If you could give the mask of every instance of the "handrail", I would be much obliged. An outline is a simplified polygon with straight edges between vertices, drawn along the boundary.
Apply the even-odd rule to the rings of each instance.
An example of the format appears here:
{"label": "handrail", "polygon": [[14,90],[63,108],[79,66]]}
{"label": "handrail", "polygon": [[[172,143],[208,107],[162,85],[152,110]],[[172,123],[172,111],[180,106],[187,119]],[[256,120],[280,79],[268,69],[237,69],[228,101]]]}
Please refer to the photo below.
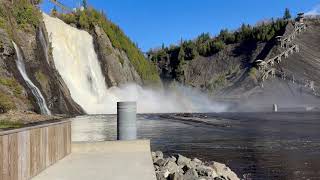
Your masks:
{"label": "handrail", "polygon": [[34,129],[46,127],[51,126],[67,123],[71,121],[72,120],[66,119],[62,119],[64,120],[53,121],[53,119],[50,123],[50,121],[39,122],[40,124],[35,125],[29,124],[30,126],[14,129],[6,130],[1,131],[0,129],[0,136],[2,136],[6,135],[20,132],[29,130]]}

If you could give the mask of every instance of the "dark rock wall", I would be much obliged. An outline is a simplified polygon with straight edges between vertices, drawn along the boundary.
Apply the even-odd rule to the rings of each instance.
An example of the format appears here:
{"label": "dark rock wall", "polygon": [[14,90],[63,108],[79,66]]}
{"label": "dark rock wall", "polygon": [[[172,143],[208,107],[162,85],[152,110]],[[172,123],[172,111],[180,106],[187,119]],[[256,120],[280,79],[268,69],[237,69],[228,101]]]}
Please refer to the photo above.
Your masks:
{"label": "dark rock wall", "polygon": [[135,69],[132,65],[126,54],[121,50],[119,50],[113,47],[111,41],[105,33],[99,26],[95,26],[93,34],[96,52],[100,61],[101,67],[104,74],[106,83],[108,87],[123,85],[123,84],[130,83],[142,84],[142,80]]}

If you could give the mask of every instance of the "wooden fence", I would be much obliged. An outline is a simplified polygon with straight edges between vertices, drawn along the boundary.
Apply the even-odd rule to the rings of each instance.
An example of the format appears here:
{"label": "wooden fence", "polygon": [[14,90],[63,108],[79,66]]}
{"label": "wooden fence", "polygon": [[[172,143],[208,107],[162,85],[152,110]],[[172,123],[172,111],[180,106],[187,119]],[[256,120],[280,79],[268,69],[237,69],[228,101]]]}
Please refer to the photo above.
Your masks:
{"label": "wooden fence", "polygon": [[26,180],[30,179],[38,174],[49,166],[71,153],[71,121],[60,121],[62,122],[57,122],[24,128],[0,132],[0,180]]}

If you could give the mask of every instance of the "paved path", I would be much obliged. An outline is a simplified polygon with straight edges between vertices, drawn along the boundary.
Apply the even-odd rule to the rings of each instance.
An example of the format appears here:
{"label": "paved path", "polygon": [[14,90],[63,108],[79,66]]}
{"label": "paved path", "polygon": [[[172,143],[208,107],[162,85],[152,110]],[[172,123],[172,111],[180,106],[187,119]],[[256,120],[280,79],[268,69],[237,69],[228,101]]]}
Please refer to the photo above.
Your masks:
{"label": "paved path", "polygon": [[120,141],[89,143],[78,143],[72,145],[72,153],[57,163],[47,169],[34,178],[32,180],[130,180],[156,180],[151,157],[150,144],[150,140],[140,140],[138,141]]}

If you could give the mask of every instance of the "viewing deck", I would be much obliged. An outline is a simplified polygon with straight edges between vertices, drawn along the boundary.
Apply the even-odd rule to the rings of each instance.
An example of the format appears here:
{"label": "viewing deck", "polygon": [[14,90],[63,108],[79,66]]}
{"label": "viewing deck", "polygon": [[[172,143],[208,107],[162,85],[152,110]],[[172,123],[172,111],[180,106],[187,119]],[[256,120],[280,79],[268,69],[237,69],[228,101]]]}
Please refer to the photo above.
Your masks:
{"label": "viewing deck", "polygon": [[99,180],[107,180],[105,179],[120,180],[136,179],[143,180],[156,180],[155,173],[151,156],[150,144],[150,140],[139,140],[135,141],[114,141],[91,143],[80,143],[72,144],[72,153],[57,163],[53,165],[38,175],[32,180],[71,180],[75,179],[80,180],[86,180],[90,179]]}

